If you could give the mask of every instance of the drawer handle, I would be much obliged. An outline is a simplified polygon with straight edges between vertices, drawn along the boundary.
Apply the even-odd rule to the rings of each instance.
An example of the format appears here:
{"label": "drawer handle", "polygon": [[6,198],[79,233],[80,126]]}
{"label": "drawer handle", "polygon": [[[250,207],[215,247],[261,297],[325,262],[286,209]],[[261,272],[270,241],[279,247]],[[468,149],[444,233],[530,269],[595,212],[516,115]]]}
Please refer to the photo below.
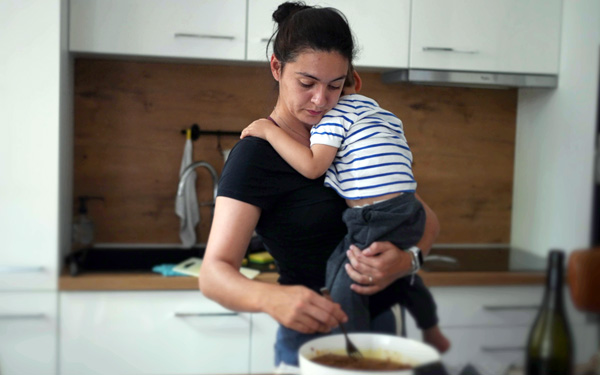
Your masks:
{"label": "drawer handle", "polygon": [[459,263],[457,259],[453,257],[449,256],[433,255],[429,255],[425,257],[424,262],[424,263],[433,262],[438,262],[459,265]]}
{"label": "drawer handle", "polygon": [[42,272],[44,271],[44,267],[40,266],[1,266],[0,264],[0,274],[24,273],[33,273]]}
{"label": "drawer handle", "polygon": [[487,346],[483,346],[479,349],[484,352],[500,352],[513,351],[524,352],[526,347],[522,346],[508,346],[504,347],[500,346],[499,347]]}
{"label": "drawer handle", "polygon": [[261,38],[260,41],[265,43],[268,42],[270,42],[268,41],[272,38]]}
{"label": "drawer handle", "polygon": [[425,52],[449,52],[453,53],[472,54],[477,54],[480,52],[477,50],[460,50],[448,47],[424,47],[421,49]]}
{"label": "drawer handle", "polygon": [[0,320],[31,320],[35,319],[36,320],[44,319],[46,317],[45,314],[0,314]]}
{"label": "drawer handle", "polygon": [[205,34],[183,33],[176,33],[174,34],[175,38],[189,38],[210,39],[231,40],[233,40],[236,38],[234,36],[220,35]]}
{"label": "drawer handle", "polygon": [[232,316],[237,316],[240,315],[236,312],[232,312],[210,313],[189,313],[177,312],[173,315],[178,318],[193,317],[211,317]]}
{"label": "drawer handle", "polygon": [[539,309],[539,305],[507,305],[501,306],[489,305],[485,305],[482,309],[489,311],[495,311],[516,310],[537,310]]}

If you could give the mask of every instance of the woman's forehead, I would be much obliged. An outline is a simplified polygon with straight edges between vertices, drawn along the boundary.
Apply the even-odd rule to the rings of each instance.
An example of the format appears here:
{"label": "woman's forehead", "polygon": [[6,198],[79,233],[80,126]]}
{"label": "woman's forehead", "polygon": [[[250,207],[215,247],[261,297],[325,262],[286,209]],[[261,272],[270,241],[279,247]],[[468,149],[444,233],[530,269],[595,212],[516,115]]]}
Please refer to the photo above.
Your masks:
{"label": "woman's forehead", "polygon": [[304,76],[321,81],[328,82],[345,77],[348,71],[348,60],[344,56],[337,52],[333,52],[308,50],[299,53],[295,60],[286,64],[287,69],[294,74]]}

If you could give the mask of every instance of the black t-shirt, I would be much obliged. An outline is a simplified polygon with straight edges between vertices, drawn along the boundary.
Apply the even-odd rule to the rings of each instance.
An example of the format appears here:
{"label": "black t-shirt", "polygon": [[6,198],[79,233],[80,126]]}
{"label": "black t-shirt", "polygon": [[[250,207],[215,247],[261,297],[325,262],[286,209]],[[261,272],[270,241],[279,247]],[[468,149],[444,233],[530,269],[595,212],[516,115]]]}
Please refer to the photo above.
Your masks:
{"label": "black t-shirt", "polygon": [[342,213],[346,208],[346,203],[333,190],[323,186],[324,177],[313,180],[305,178],[288,165],[265,140],[253,137],[247,137],[238,142],[229,155],[219,183],[218,195],[235,199],[257,206],[262,210],[256,229],[270,253],[275,258],[280,274],[279,283],[286,285],[304,285],[316,291],[324,286],[327,259],[346,233],[346,228],[342,220]]}

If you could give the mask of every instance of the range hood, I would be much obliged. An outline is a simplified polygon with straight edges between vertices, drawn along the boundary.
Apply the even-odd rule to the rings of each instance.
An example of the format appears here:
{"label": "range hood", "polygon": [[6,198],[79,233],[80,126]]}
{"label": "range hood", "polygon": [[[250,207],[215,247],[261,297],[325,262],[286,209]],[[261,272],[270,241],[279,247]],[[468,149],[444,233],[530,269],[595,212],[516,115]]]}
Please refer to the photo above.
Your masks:
{"label": "range hood", "polygon": [[555,88],[558,84],[558,75],[552,75],[519,74],[482,72],[455,71],[411,69],[393,71],[382,73],[382,82],[387,83],[409,82],[417,84],[443,86],[453,86],[502,89],[503,88]]}

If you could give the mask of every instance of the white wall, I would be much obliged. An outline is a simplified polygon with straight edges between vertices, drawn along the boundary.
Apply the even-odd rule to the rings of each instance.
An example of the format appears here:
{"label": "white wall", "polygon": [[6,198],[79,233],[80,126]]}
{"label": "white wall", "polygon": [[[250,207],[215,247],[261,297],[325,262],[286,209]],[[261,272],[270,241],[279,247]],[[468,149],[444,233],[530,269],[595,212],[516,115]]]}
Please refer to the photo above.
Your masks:
{"label": "white wall", "polygon": [[559,87],[554,90],[521,89],[518,100],[515,165],[511,241],[512,245],[537,254],[546,254],[550,248],[560,248],[568,251],[590,246],[592,208],[594,156],[600,61],[600,0],[563,0],[563,11]]}

